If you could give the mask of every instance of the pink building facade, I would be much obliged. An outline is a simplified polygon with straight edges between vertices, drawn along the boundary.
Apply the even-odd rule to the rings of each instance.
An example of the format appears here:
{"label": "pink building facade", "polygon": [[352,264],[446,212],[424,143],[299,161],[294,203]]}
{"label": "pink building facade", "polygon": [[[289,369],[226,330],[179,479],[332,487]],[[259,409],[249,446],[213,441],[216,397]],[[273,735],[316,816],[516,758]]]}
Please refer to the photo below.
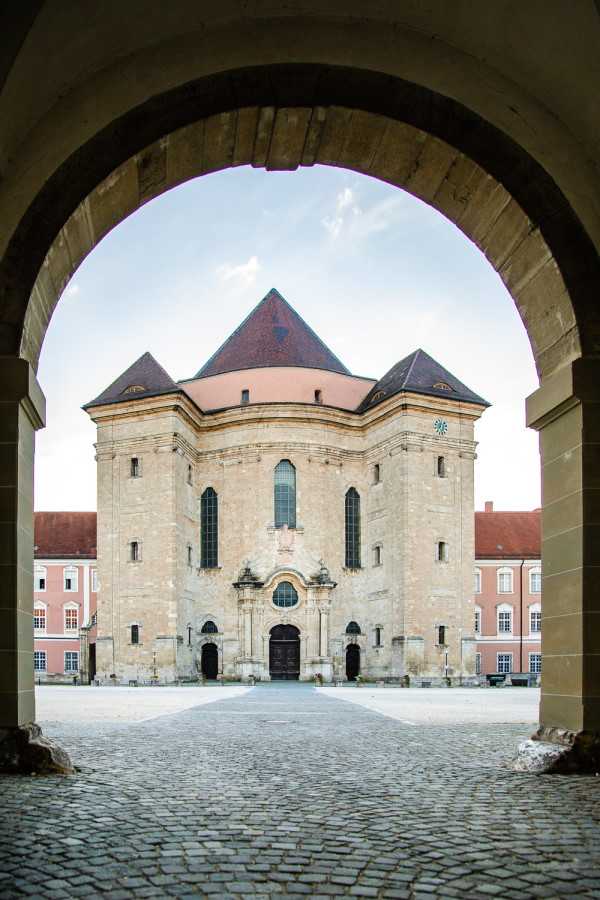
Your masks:
{"label": "pink building facade", "polygon": [[475,630],[477,641],[477,671],[483,676],[498,675],[527,674],[531,684],[541,675],[542,662],[541,649],[541,610],[542,590],[540,510],[517,512],[496,512],[492,502],[486,502],[484,512],[475,512],[475,554],[476,564],[474,576]]}
{"label": "pink building facade", "polygon": [[34,665],[36,681],[90,681],[94,668],[97,595],[96,540],[96,514],[85,512],[37,512],[35,516],[34,581]]}

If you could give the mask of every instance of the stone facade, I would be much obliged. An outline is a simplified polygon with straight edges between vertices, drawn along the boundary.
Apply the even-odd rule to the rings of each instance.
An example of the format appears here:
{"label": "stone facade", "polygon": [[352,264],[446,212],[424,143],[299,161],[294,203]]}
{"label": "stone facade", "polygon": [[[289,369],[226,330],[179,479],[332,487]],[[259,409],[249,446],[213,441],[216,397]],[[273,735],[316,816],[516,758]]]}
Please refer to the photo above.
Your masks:
{"label": "stone facade", "polygon": [[[104,395],[87,408],[97,425],[99,594],[98,599],[97,677],[106,682],[193,680],[203,669],[204,644],[216,655],[218,677],[269,679],[271,630],[278,625],[295,625],[300,641],[299,678],[345,679],[348,645],[359,646],[361,676],[390,679],[434,680],[468,678],[476,673],[472,582],[474,561],[473,488],[474,424],[486,404],[405,389],[379,397],[360,411],[327,405],[327,396],[315,393],[318,402],[252,402],[253,369],[246,372],[250,401],[206,413],[191,398],[187,382],[153,392],[132,367],[114,399]],[[274,471],[283,459],[295,467],[295,527],[275,527]],[[209,487],[216,493],[218,506],[218,565],[201,566],[201,497]],[[345,496],[354,487],[360,498],[360,566],[345,566]],[[283,609],[273,603],[274,590],[284,581],[294,586],[297,604]],[[320,390],[322,370],[290,367],[314,382],[314,392]],[[364,395],[373,394],[373,380],[365,380]],[[350,622],[359,624],[360,633],[346,633]]]}

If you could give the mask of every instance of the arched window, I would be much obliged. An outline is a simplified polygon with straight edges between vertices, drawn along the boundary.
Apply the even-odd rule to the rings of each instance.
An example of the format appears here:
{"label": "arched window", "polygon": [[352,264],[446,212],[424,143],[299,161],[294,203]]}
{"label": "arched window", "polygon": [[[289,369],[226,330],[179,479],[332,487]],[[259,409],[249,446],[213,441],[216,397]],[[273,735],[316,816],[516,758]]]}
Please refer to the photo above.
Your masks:
{"label": "arched window", "polygon": [[208,487],[203,493],[201,497],[201,568],[216,568],[218,564],[218,496],[212,487]]}
{"label": "arched window", "polygon": [[218,628],[215,622],[211,620],[207,620],[203,625],[201,629],[201,634],[214,634],[218,633]]}
{"label": "arched window", "polygon": [[274,482],[274,502],[275,528],[286,525],[290,528],[296,528],[296,470],[289,460],[283,460],[275,467]]}
{"label": "arched window", "polygon": [[360,556],[360,497],[355,488],[351,487],[347,492],[345,496],[345,566],[348,568],[360,568],[361,563]]}
{"label": "arched window", "polygon": [[357,622],[352,621],[347,624],[346,630],[346,634],[356,635],[360,635],[361,631],[360,627]]}
{"label": "arched window", "polygon": [[290,582],[284,581],[278,585],[273,594],[273,604],[279,607],[292,607],[298,604],[298,595],[293,585]]}

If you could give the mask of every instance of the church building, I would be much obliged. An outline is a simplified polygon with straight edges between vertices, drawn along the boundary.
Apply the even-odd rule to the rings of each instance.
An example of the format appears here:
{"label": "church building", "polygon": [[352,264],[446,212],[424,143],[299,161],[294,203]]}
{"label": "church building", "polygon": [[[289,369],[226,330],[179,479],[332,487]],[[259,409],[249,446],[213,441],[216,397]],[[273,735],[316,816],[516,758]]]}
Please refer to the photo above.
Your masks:
{"label": "church building", "polygon": [[177,382],[147,352],[85,408],[97,426],[98,504],[98,574],[96,678],[105,683],[167,683],[191,679],[352,679],[360,677],[397,681],[408,674],[412,683],[468,680],[475,677],[474,598],[474,424],[488,404],[420,348],[396,364],[379,380],[352,375],[279,293],[272,289],[193,378]]}

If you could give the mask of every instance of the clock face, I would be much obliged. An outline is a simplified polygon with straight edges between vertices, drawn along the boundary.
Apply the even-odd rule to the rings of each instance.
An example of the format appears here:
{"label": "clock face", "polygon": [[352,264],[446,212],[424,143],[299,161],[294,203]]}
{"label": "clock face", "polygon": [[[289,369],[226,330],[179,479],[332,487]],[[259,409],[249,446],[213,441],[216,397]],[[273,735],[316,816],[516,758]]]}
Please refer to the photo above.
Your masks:
{"label": "clock face", "polygon": [[442,419],[437,419],[434,423],[434,428],[437,434],[441,436],[447,434],[448,429],[448,425],[446,421]]}

